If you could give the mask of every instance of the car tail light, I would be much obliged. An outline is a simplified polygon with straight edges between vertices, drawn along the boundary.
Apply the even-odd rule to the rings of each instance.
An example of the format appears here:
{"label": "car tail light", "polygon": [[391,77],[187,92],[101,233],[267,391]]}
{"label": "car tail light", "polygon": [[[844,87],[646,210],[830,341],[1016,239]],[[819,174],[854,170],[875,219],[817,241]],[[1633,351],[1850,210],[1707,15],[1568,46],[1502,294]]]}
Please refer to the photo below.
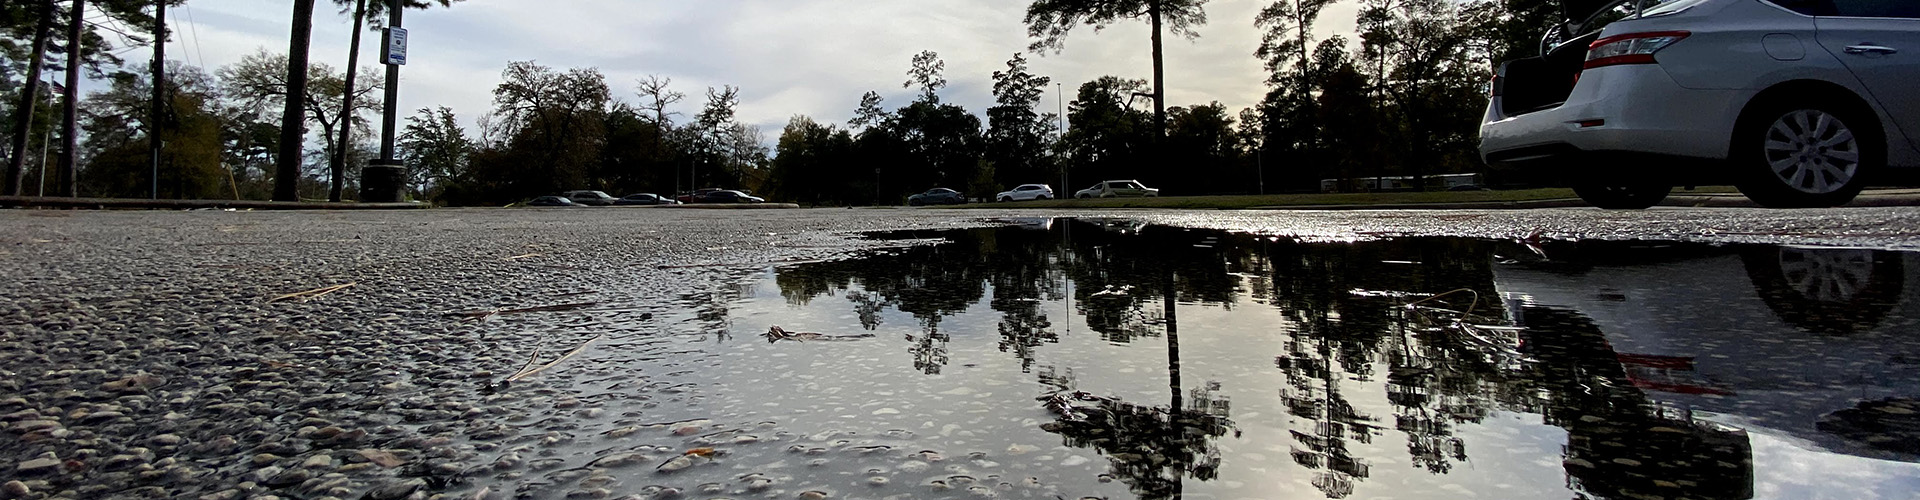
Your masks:
{"label": "car tail light", "polygon": [[1681,31],[1665,31],[1624,34],[1600,39],[1590,44],[1583,69],[1590,69],[1607,66],[1629,64],[1656,64],[1655,53],[1689,36],[1691,32]]}

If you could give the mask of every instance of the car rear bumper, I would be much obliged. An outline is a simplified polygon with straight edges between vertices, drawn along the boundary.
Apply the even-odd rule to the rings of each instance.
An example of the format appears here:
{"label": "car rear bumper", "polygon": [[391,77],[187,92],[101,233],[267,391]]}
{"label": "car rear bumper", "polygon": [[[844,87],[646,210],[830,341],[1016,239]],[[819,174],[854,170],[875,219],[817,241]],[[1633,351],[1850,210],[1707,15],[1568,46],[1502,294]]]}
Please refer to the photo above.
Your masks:
{"label": "car rear bumper", "polygon": [[1728,155],[1728,143],[1741,106],[1754,96],[1753,91],[1688,89],[1680,86],[1657,64],[1612,66],[1585,71],[1566,103],[1558,107],[1509,117],[1496,98],[1489,103],[1481,130],[1480,153],[1489,164],[1511,166],[1551,163],[1558,159],[1581,159],[1589,153],[1598,152],[1671,159],[1724,160]]}

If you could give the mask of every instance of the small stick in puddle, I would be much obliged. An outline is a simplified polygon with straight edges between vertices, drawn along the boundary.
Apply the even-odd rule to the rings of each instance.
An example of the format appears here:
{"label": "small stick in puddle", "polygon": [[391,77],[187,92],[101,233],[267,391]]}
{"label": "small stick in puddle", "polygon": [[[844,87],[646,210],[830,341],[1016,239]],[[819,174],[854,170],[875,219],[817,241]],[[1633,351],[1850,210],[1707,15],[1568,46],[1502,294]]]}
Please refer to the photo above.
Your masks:
{"label": "small stick in puddle", "polygon": [[576,310],[598,305],[598,302],[576,303],[508,309],[498,309],[479,311],[469,311],[448,313],[449,316],[454,316],[480,319],[503,314],[514,314],[540,312],[555,312]]}
{"label": "small stick in puddle", "polygon": [[775,324],[765,335],[771,343],[783,340],[802,341],[816,340],[833,341],[855,340],[876,337],[872,334],[844,335],[830,335],[808,332],[788,332]]}
{"label": "small stick in puddle", "polygon": [[345,284],[324,287],[282,295],[270,299],[266,302],[272,303],[295,299],[299,299],[303,302],[341,290],[356,285],[353,281]]}

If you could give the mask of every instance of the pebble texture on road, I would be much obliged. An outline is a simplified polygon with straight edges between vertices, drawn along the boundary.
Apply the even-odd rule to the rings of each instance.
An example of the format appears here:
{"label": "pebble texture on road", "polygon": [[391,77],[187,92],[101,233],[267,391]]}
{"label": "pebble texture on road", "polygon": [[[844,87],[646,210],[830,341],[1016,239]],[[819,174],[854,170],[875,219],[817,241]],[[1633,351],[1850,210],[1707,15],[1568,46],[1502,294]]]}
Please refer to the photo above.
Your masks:
{"label": "pebble texture on road", "polygon": [[[482,463],[496,468],[493,440],[512,436],[528,414],[561,406],[538,392],[482,390],[519,370],[536,349],[576,345],[594,336],[585,328],[506,314],[480,322],[447,314],[573,303],[632,322],[673,307],[674,297],[737,280],[743,271],[778,263],[839,257],[881,244],[851,237],[865,230],[975,226],[997,217],[1099,216],[1326,241],[1414,235],[1628,239],[1920,247],[1920,209],[1754,210],[1347,212],[1020,212],[834,209],[771,211],[473,209],[394,212],[0,212],[0,403],[0,498],[426,498]],[[283,294],[352,283],[350,287],[306,301],[267,302]]]}

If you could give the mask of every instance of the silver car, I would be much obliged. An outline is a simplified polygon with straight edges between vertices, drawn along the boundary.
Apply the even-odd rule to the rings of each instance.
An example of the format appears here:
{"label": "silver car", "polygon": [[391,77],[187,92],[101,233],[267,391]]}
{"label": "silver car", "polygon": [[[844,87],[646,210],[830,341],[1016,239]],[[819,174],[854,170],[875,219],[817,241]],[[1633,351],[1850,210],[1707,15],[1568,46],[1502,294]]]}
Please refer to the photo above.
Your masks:
{"label": "silver car", "polygon": [[1134,180],[1110,180],[1101,182],[1091,187],[1076,192],[1074,197],[1079,199],[1094,198],[1133,197],[1139,196],[1154,197],[1159,196],[1159,190],[1147,187]]}
{"label": "silver car", "polygon": [[1641,209],[1659,202],[1676,186],[1733,183],[1751,200],[1768,207],[1825,207],[1847,203],[1888,167],[1920,167],[1920,0],[1564,0],[1564,22],[1543,39],[1541,56],[1504,62],[1496,75],[1481,132],[1481,155],[1490,164],[1528,168],[1568,180],[1584,200],[1602,208]]}

